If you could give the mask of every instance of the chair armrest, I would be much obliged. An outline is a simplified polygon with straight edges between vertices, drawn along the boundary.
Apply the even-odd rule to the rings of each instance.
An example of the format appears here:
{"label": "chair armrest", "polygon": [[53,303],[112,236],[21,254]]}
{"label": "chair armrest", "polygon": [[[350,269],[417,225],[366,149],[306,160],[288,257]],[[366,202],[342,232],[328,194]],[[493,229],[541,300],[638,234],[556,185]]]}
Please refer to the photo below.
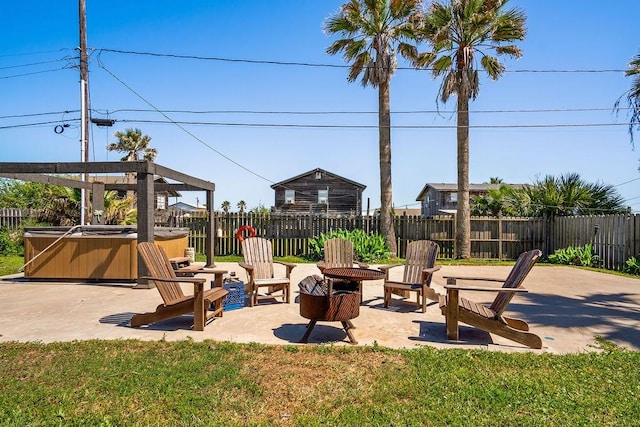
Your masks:
{"label": "chair armrest", "polygon": [[482,287],[476,286],[454,285],[448,285],[444,285],[444,289],[466,290],[473,291],[479,291],[502,292],[528,292],[528,290],[522,287],[518,288],[510,288]]}
{"label": "chair armrest", "polygon": [[432,274],[437,271],[441,269],[441,266],[437,266],[430,268],[426,268],[422,270],[423,274]]}
{"label": "chair armrest", "polygon": [[385,277],[384,280],[387,281],[389,280],[389,270],[395,267],[402,267],[405,265],[403,264],[393,264],[389,265],[386,265],[380,266],[377,268],[385,273]]}
{"label": "chair armrest", "polygon": [[489,278],[477,277],[473,277],[453,276],[443,276],[444,279],[465,280],[476,281],[503,282],[506,280],[504,279]]}
{"label": "chair armrest", "polygon": [[291,272],[296,266],[296,264],[280,261],[272,261],[275,263],[282,265],[286,267],[286,276],[289,280],[291,273]]}
{"label": "chair armrest", "polygon": [[357,261],[354,261],[354,262],[359,268],[363,268],[365,269],[369,268],[369,265],[365,263]]}
{"label": "chair armrest", "polygon": [[243,268],[249,272],[252,272],[254,268],[253,265],[244,263],[245,262],[238,262],[239,266]]}
{"label": "chair armrest", "polygon": [[401,267],[405,265],[403,264],[392,264],[390,265],[386,265],[378,266],[377,268],[382,271],[386,271],[392,268],[397,267]]}
{"label": "chair armrest", "polygon": [[297,265],[293,263],[291,263],[280,261],[272,261],[275,263],[280,264],[292,269],[296,267]]}
{"label": "chair armrest", "polygon": [[324,260],[321,260],[316,263],[317,268],[322,272],[326,268],[326,264]]}
{"label": "chair armrest", "polygon": [[153,280],[169,282],[188,283],[194,283],[194,284],[206,282],[206,278],[187,277],[165,278],[149,276],[143,276],[139,279]]}

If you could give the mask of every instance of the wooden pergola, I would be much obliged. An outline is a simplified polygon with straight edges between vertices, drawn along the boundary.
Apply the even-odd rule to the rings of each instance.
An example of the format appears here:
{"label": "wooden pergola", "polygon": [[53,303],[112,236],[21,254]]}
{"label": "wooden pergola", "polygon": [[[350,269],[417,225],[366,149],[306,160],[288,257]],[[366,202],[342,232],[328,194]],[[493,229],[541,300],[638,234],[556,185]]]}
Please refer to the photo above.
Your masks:
{"label": "wooden pergola", "polygon": [[[154,242],[154,195],[156,191],[205,191],[208,216],[206,226],[205,251],[208,267],[214,267],[214,217],[213,213],[215,184],[174,170],[149,161],[129,161],[127,162],[78,162],[56,163],[24,163],[0,162],[0,177],[55,185],[92,191],[92,203],[94,211],[102,211],[104,207],[104,193],[109,190],[122,191],[135,191],[137,195],[137,228],[138,242]],[[82,181],[64,177],[66,175],[93,174],[108,175],[106,174],[135,174],[137,181],[133,184],[93,182]],[[176,182],[174,183],[154,183],[156,175]],[[138,262],[138,277],[146,275],[143,262]]]}

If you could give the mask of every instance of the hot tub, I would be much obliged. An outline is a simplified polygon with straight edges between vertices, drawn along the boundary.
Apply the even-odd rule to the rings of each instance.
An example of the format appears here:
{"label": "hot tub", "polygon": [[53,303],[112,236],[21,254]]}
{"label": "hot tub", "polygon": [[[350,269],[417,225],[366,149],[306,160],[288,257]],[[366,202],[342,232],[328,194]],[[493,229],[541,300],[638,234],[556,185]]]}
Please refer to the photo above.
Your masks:
{"label": "hot tub", "polygon": [[[138,272],[137,239],[137,230],[135,226],[83,226],[74,228],[72,232],[50,247],[59,238],[72,229],[68,227],[48,227],[26,228],[24,236],[25,262],[24,277],[36,279],[111,280],[136,280]],[[184,256],[188,243],[189,228],[177,228],[155,227],[154,232],[154,241],[165,249],[169,257]]]}

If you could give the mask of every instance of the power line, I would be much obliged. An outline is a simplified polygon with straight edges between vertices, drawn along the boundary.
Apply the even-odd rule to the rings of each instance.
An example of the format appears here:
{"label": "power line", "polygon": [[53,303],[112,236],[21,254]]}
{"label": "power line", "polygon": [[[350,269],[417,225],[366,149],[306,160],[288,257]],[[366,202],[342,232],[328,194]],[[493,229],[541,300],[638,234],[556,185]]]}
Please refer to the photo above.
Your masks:
{"label": "power line", "polygon": [[[280,123],[256,123],[222,122],[184,121],[167,120],[169,121],[144,119],[123,119],[118,121],[126,123],[144,123],[167,124],[175,124],[201,126],[251,127],[268,128],[308,128],[331,129],[378,129],[379,125],[375,124],[369,125],[344,125],[322,124],[302,124]],[[575,123],[573,124],[535,124],[513,125],[469,125],[468,129],[516,129],[539,128],[572,128],[622,126],[629,126],[629,123]],[[455,124],[450,125],[392,125],[391,129],[456,129],[462,127]]]}
{"label": "power line", "polygon": [[76,113],[80,111],[78,110],[67,110],[63,111],[38,113],[16,115],[0,116],[0,119],[15,118],[22,118],[39,116],[52,115],[56,115],[65,114]]}
{"label": "power line", "polygon": [[[54,124],[59,124],[60,120],[56,121],[40,122],[35,123],[21,124],[16,125],[0,126],[0,130],[3,129],[8,129],[24,127],[32,127],[45,125]],[[78,121],[81,119],[77,118],[79,119],[65,120],[65,122],[72,121]]]}
{"label": "power line", "polygon": [[[223,62],[256,64],[267,65],[292,66],[312,67],[321,68],[351,68],[350,65],[333,64],[289,61],[262,60],[218,57],[194,55],[174,54],[151,52],[132,51],[106,48],[94,48],[94,50],[100,53],[105,52],[131,55],[159,57],[182,59]],[[545,70],[524,69],[520,70],[505,70],[506,73],[623,73],[628,70],[622,69],[575,69],[569,70],[553,69]],[[396,67],[399,70],[433,71],[428,68],[418,69],[412,67]]]}
{"label": "power line", "polygon": [[622,183],[615,185],[613,186],[616,187],[621,186],[626,184],[640,180],[640,177],[634,179],[632,179],[628,181],[626,181]]}
{"label": "power line", "polygon": [[275,182],[253,171],[229,157],[205,142],[194,134],[186,129],[179,123],[174,121],[166,114],[160,110],[134,90],[128,85],[105,67],[100,60],[100,56],[98,56],[99,65],[110,75],[143,101],[153,108],[159,113],[169,120],[169,122],[175,125],[200,143],[225,159],[231,162],[242,169],[256,176],[257,177],[273,184]]}
{"label": "power line", "polygon": [[[304,129],[379,129],[379,125],[375,124],[367,125],[312,124],[274,123],[228,122],[173,120],[164,111],[156,110],[168,120],[137,119],[113,119],[117,122],[126,123],[169,124],[189,126],[245,127],[250,128],[279,128]],[[565,128],[588,128],[628,126],[628,123],[568,123],[566,124],[533,124],[511,125],[471,125],[467,127],[470,129],[532,129]],[[449,125],[392,125],[390,129],[400,130],[445,129],[457,129],[459,126],[455,124]],[[24,127],[32,125],[39,125],[42,123],[33,123],[29,124],[9,125],[0,128],[1,129],[6,129],[14,127]],[[20,117],[29,117],[29,115],[17,116]],[[9,117],[13,116],[5,116],[0,118]],[[71,119],[66,119],[63,121],[68,121]]]}
{"label": "power line", "polygon": [[46,73],[59,71],[67,69],[69,69],[70,68],[66,66],[56,69],[52,69],[33,72],[13,75],[7,76],[0,76],[0,79],[6,79],[22,77],[33,75]]}
{"label": "power line", "polygon": [[[377,115],[379,111],[303,111],[281,110],[164,110],[165,112],[170,113],[199,114],[244,114],[257,115],[259,114],[288,115]],[[471,110],[468,112],[474,114],[481,113],[531,113],[564,112],[584,112],[613,111],[610,106],[605,108],[573,108],[551,109],[530,109],[504,110]],[[391,115],[398,114],[453,114],[457,112],[456,110],[400,110],[398,111],[391,111]],[[93,109],[91,110],[103,114],[112,114],[124,112],[156,112],[155,110],[139,109],[119,109],[113,110]],[[634,108],[626,107],[619,110],[631,110]]]}
{"label": "power line", "polygon": [[58,53],[64,51],[69,51],[73,49],[65,48],[59,48],[61,49],[45,51],[29,52],[22,53],[8,54],[0,55],[0,58],[6,57],[23,56],[28,56],[45,54],[52,53]]}
{"label": "power line", "polygon": [[39,65],[47,64],[71,60],[73,58],[62,58],[60,59],[52,60],[26,64],[14,65],[10,66],[0,67],[0,70],[16,68],[20,68]]}

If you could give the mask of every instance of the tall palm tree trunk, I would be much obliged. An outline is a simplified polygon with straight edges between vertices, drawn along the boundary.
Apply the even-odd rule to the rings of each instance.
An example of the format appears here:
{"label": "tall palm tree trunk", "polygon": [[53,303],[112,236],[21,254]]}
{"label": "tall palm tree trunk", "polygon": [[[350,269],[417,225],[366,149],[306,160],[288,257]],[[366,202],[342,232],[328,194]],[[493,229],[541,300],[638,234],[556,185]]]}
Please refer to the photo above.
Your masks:
{"label": "tall palm tree trunk", "polygon": [[392,256],[397,256],[397,248],[392,211],[392,189],[391,166],[391,145],[390,100],[389,81],[379,83],[379,151],[380,185],[381,209],[380,215],[381,221],[381,231],[384,236]]}
{"label": "tall palm tree trunk", "polygon": [[464,90],[460,90],[457,97],[457,157],[458,179],[458,194],[456,224],[456,258],[466,259],[470,258],[470,206],[469,181],[469,99]]}

